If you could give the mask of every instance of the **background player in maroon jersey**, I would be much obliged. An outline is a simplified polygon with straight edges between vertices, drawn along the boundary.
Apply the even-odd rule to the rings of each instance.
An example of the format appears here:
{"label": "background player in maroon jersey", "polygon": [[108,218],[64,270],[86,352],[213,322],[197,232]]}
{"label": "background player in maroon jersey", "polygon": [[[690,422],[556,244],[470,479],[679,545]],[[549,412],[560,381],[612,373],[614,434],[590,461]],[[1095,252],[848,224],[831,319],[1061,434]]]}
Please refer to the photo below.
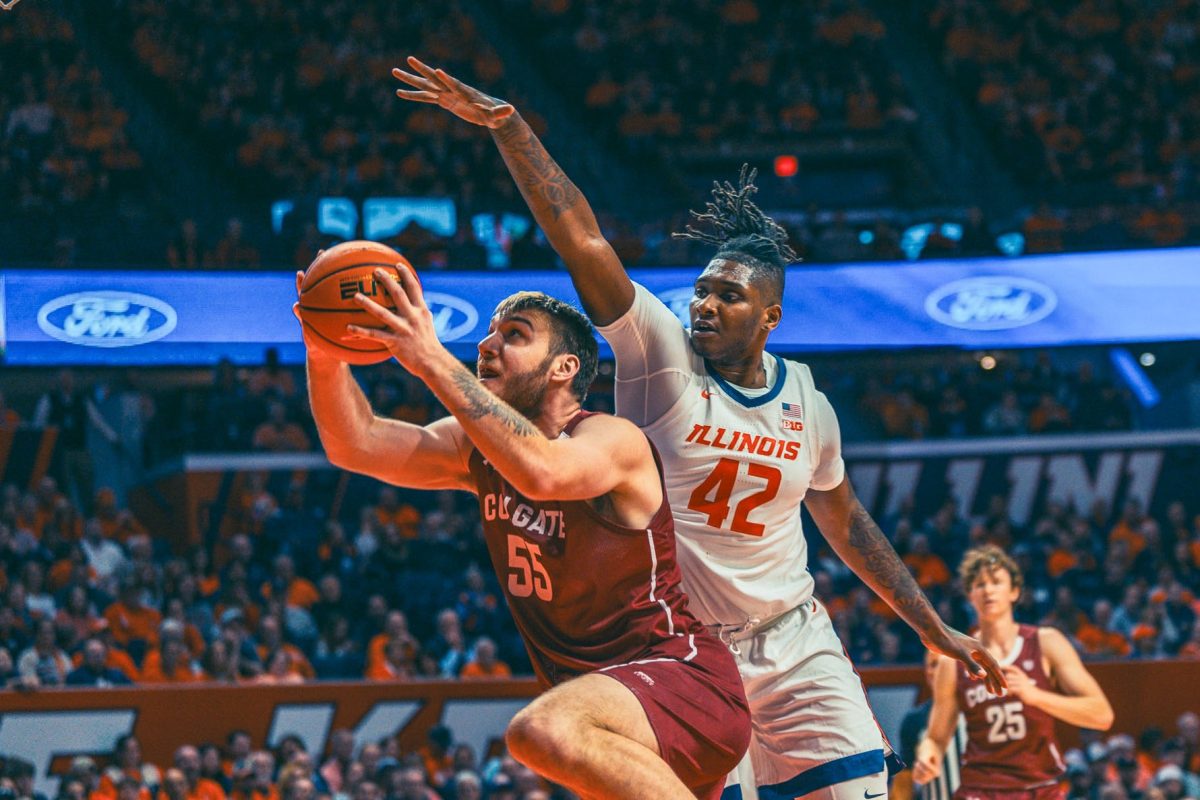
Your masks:
{"label": "background player in maroon jersey", "polygon": [[597,347],[593,327],[580,312],[541,293],[518,293],[500,304],[481,343],[475,376],[441,345],[417,280],[396,281],[378,271],[377,276],[397,306],[394,313],[360,295],[356,299],[385,329],[350,328],[354,334],[385,343],[398,361],[428,385],[453,416],[423,427],[375,416],[347,366],[309,347],[307,364],[312,410],[324,447],[333,464],[406,487],[463,489],[478,494],[488,549],[541,683],[552,688],[515,717],[506,735],[511,754],[531,768],[589,798],[711,798],[720,793],[725,777],[746,751],[751,729],[746,698],[732,654],[689,613],[675,558],[673,524],[657,458],[646,436],[627,420],[582,412],[580,406],[597,369]]}
{"label": "background player in maroon jersey", "polygon": [[917,750],[913,780],[924,784],[939,776],[944,752],[953,735],[960,710],[966,716],[967,744],[962,758],[961,783],[954,796],[963,800],[998,800],[1010,798],[1057,798],[1062,794],[1058,782],[1064,768],[1054,729],[1056,719],[1085,728],[1105,730],[1113,724],[1113,711],[1107,699],[1067,639],[1057,629],[1018,624],[1012,610],[1021,593],[1023,578],[1015,562],[996,546],[988,545],[967,551],[960,567],[960,577],[978,617],[980,640],[1002,666],[1008,685],[1007,693],[997,698],[969,676],[958,662],[942,657],[933,682],[934,699],[927,731]]}

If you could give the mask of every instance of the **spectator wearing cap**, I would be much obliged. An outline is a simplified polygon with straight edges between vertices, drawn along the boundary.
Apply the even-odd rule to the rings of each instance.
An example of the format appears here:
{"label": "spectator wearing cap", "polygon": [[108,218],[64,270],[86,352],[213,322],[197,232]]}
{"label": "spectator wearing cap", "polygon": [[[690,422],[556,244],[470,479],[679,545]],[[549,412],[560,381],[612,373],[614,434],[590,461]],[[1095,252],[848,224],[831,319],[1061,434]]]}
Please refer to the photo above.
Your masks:
{"label": "spectator wearing cap", "polygon": [[108,667],[108,649],[104,642],[96,638],[91,638],[86,641],[83,647],[83,664],[66,675],[65,684],[75,686],[89,686],[99,688],[130,685],[133,683],[122,671]]}

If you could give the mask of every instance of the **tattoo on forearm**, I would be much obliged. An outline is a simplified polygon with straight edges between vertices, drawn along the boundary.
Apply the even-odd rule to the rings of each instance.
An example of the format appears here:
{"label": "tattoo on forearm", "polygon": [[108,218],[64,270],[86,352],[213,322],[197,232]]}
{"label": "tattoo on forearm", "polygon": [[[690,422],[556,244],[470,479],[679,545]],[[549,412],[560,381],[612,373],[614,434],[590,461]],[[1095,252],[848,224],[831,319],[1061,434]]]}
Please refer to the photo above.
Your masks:
{"label": "tattoo on forearm", "polygon": [[909,623],[922,632],[940,627],[941,622],[936,612],[908,569],[885,536],[862,505],[855,500],[850,517],[849,543],[862,554],[866,568],[882,587],[891,592],[895,608]]}
{"label": "tattoo on forearm", "polygon": [[564,213],[574,207],[583,196],[548,153],[526,123],[518,119],[491,132],[522,193],[536,215],[539,210],[549,211],[555,221]]}
{"label": "tattoo on forearm", "polygon": [[528,437],[540,435],[540,431],[525,417],[492,394],[479,383],[477,379],[464,369],[455,371],[453,378],[454,384],[462,393],[467,404],[466,413],[471,419],[481,419],[488,416],[496,418],[509,430],[521,437]]}

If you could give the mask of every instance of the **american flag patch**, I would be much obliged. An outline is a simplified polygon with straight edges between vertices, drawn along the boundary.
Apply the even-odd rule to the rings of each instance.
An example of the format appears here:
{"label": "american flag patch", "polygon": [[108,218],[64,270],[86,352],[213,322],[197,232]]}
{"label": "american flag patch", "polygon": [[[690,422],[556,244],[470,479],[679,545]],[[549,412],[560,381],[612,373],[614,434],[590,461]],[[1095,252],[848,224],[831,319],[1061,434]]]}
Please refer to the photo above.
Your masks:
{"label": "american flag patch", "polygon": [[784,402],[782,405],[782,414],[785,419],[790,419],[803,420],[803,412],[801,404],[793,404]]}

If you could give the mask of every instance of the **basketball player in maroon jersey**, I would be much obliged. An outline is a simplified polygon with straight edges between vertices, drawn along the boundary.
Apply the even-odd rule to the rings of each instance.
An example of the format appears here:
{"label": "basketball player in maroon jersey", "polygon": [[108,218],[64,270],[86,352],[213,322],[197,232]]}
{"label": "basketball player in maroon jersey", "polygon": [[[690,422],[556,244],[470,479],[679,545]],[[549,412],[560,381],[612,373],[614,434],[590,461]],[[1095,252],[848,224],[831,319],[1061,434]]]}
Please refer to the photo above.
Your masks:
{"label": "basketball player in maroon jersey", "polygon": [[917,750],[913,781],[922,785],[939,776],[943,757],[962,711],[966,720],[967,742],[962,758],[960,786],[955,793],[955,800],[1052,800],[1064,796],[1058,782],[1065,769],[1055,734],[1055,720],[1089,729],[1106,730],[1113,724],[1113,711],[1105,695],[1065,636],[1056,629],[1016,623],[1012,609],[1020,595],[1024,579],[1014,561],[993,544],[967,551],[958,571],[979,622],[978,638],[1002,666],[1008,684],[1006,694],[994,697],[956,662],[941,656],[933,681],[933,702],[927,731]]}
{"label": "basketball player in maroon jersey", "polygon": [[746,750],[750,736],[749,709],[733,657],[689,612],[676,561],[673,522],[656,453],[643,433],[626,419],[581,411],[581,404],[597,369],[597,342],[588,318],[566,304],[540,293],[518,293],[499,304],[478,350],[477,374],[472,375],[440,342],[417,280],[397,282],[380,271],[377,276],[397,307],[392,312],[359,294],[356,300],[384,329],[350,328],[352,334],[384,343],[403,366],[424,381],[453,416],[422,426],[376,417],[346,364],[308,348],[307,368],[313,415],[329,459],[338,466],[398,485],[424,489],[462,489],[478,495],[488,550],[541,684],[549,690],[514,717],[505,737],[512,755],[532,769],[588,798],[715,798]]}

